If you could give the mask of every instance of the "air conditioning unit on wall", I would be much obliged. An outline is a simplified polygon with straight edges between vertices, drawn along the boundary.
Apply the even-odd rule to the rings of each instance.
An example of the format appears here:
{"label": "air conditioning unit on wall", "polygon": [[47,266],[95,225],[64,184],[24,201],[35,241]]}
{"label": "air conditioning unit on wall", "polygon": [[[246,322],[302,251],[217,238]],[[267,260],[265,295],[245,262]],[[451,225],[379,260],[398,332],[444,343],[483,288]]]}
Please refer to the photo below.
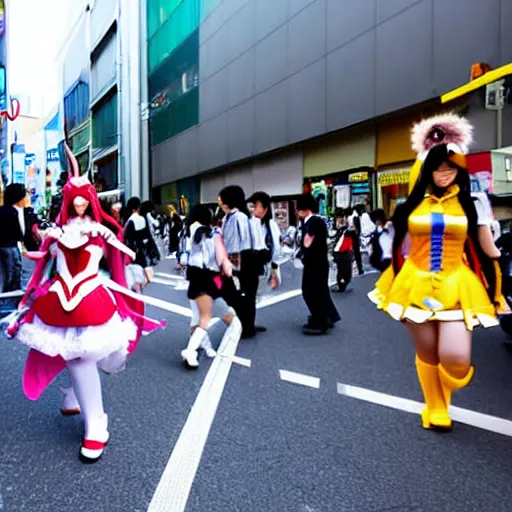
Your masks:
{"label": "air conditioning unit on wall", "polygon": [[502,79],[487,85],[486,88],[485,105],[486,109],[491,110],[503,110],[505,103],[505,89],[504,85],[506,80]]}

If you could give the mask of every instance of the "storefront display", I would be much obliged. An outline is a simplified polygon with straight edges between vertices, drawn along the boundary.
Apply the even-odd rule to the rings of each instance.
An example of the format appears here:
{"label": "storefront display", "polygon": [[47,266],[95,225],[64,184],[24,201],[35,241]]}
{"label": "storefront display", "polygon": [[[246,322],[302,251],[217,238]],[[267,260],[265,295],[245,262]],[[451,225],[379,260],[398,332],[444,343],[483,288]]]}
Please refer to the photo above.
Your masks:
{"label": "storefront display", "polygon": [[408,190],[410,166],[406,166],[404,167],[385,170],[378,173],[379,201],[379,206],[383,208],[387,216],[392,216],[397,206],[405,201],[408,195]]}
{"label": "storefront display", "polygon": [[281,230],[282,232],[289,227],[290,223],[290,218],[289,201],[280,201],[278,202],[273,202],[272,207],[273,217],[276,222]]}
{"label": "storefront display", "polygon": [[348,180],[350,185],[351,197],[350,206],[353,207],[361,205],[365,206],[367,205],[372,206],[372,200],[369,173],[365,171],[350,174]]}

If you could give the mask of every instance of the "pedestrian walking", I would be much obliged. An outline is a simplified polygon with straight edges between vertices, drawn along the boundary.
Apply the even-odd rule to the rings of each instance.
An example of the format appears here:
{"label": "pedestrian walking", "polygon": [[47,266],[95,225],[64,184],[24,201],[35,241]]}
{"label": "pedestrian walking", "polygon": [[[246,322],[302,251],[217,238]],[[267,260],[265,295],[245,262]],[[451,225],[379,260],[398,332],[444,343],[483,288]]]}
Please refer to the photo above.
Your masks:
{"label": "pedestrian walking", "polygon": [[[421,414],[422,426],[427,429],[448,431],[453,427],[449,411],[452,392],[469,385],[474,373],[471,358],[472,329],[476,326],[489,327],[498,325],[497,315],[506,312],[508,307],[497,284],[502,281],[497,260],[499,253],[493,243],[487,244],[492,238],[487,219],[479,218],[471,196],[470,183],[466,157],[472,137],[472,127],[468,121],[450,113],[424,121],[413,128],[413,149],[418,153],[419,174],[415,172],[412,191],[406,202],[396,209],[393,220],[395,230],[392,264],[383,274],[369,297],[394,319],[407,323],[416,349],[416,368],[426,405]],[[408,237],[410,241],[408,257],[404,259],[401,253],[401,246]]]}
{"label": "pedestrian walking", "polygon": [[258,331],[255,325],[256,305],[256,298],[261,267],[256,253],[253,249],[253,234],[251,228],[244,190],[236,185],[230,185],[221,190],[219,194],[219,205],[226,214],[223,226],[224,241],[226,249],[233,266],[234,275],[239,279],[240,287],[239,292],[231,286],[227,286],[225,297],[229,305],[233,307],[241,321],[243,326],[242,339],[253,338]]}
{"label": "pedestrian walking", "polygon": [[[121,227],[102,210],[95,189],[85,176],[79,176],[79,164],[66,143],[65,150],[73,171],[63,190],[62,208],[58,217],[58,227],[47,232],[40,252],[28,253],[38,263],[20,305],[22,313],[9,325],[7,332],[30,348],[23,376],[23,389],[29,399],[36,400],[61,371],[67,367],[85,426],[85,431],[80,450],[80,456],[83,462],[95,462],[100,458],[109,439],[108,418],[104,408],[99,369],[109,373],[115,373],[123,369],[128,354],[134,351],[142,331],[148,332],[163,325],[143,317],[143,303],[133,298],[126,286],[122,257],[135,257],[134,253],[122,243]],[[111,279],[106,281],[99,276],[99,263],[104,256],[109,263]],[[105,226],[104,221],[116,227],[118,236]],[[55,266],[55,277],[49,277],[47,269]]]}
{"label": "pedestrian walking", "polygon": [[130,212],[130,216],[124,227],[124,237],[126,244],[136,255],[134,262],[128,265],[126,269],[128,283],[130,288],[140,293],[152,279],[153,273],[153,267],[157,265],[160,259],[160,254],[150,230],[147,218],[140,214],[141,207],[141,203],[140,199],[136,197],[131,197],[126,206]]}
{"label": "pedestrian walking", "polygon": [[313,335],[326,334],[341,318],[331,298],[328,281],[329,277],[329,266],[327,240],[328,233],[326,225],[322,218],[318,216],[318,204],[311,194],[303,194],[297,201],[297,213],[302,222],[302,229],[301,244],[303,265],[302,292],[304,300],[311,314],[303,328],[304,334]]}
{"label": "pedestrian walking", "polygon": [[[271,288],[277,288],[281,282],[281,274],[279,265],[281,258],[281,244],[280,240],[281,234],[279,227],[272,216],[271,203],[271,198],[266,192],[256,192],[248,199],[248,203],[253,205],[250,223],[251,231],[253,235],[253,248],[256,254],[256,259],[260,267],[260,275],[266,278]],[[266,329],[257,325],[256,329],[263,333]]]}
{"label": "pedestrian walking", "polygon": [[[27,234],[26,218],[24,210],[28,199],[28,195],[25,186],[21,184],[9,184],[4,191],[4,205],[0,207],[0,262],[3,282],[2,291],[9,292],[21,290],[22,286],[22,258],[21,253],[24,240]],[[15,299],[3,299],[3,312],[7,313],[16,309],[17,303]]]}
{"label": "pedestrian walking", "polygon": [[370,263],[372,267],[381,272],[385,271],[390,266],[392,258],[392,251],[394,232],[392,222],[386,220],[385,210],[379,209],[372,211],[371,217],[373,222],[376,226],[372,234],[370,241],[370,248],[371,252],[370,257]]}
{"label": "pedestrian walking", "polygon": [[218,315],[222,318],[227,327],[224,337],[234,337],[239,339],[242,329],[241,324],[234,311],[222,298],[224,285],[232,278],[232,266],[222,240],[222,236],[218,229],[212,228],[213,215],[210,209],[203,205],[194,206],[189,216],[189,237],[191,241],[191,245],[187,271],[187,279],[189,283],[187,295],[191,303],[192,314],[191,325],[191,334],[187,347],[180,353],[187,368],[194,369],[199,366],[198,355],[198,349],[203,348],[207,356],[211,358],[216,356],[216,351],[212,347],[208,332],[214,306]]}
{"label": "pedestrian walking", "polygon": [[337,282],[337,291],[343,293],[352,280],[353,263],[354,255],[353,249],[354,245],[353,234],[348,228],[348,226],[345,215],[338,218],[338,229],[334,239],[333,258],[337,268],[337,274],[336,278]]}

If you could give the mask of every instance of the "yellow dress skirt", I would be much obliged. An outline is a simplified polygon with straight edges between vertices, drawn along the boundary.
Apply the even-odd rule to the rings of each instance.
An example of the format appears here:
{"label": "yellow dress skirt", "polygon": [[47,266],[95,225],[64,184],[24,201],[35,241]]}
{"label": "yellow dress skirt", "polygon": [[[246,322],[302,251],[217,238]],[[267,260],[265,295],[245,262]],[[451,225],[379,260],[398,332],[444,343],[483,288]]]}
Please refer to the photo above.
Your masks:
{"label": "yellow dress skirt", "polygon": [[[432,195],[426,196],[422,203],[413,211],[408,220],[408,231],[410,238],[410,253],[396,276],[391,266],[384,272],[369,297],[379,308],[384,310],[397,321],[409,320],[415,323],[422,323],[428,321],[464,321],[468,330],[472,330],[476,326],[491,327],[499,324],[496,313],[497,307],[491,302],[484,284],[468,265],[464,253],[465,244],[467,237],[467,218],[457,198],[458,187],[454,186],[444,197],[438,198]],[[499,293],[496,303],[502,301]]]}

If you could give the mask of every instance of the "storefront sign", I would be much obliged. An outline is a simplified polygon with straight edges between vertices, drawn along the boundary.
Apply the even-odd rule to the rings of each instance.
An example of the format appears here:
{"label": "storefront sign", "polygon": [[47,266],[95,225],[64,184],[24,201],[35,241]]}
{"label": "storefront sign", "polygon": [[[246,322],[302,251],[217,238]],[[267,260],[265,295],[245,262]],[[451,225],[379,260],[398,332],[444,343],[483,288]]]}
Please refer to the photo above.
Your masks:
{"label": "storefront sign", "polygon": [[408,168],[405,170],[391,171],[386,171],[379,174],[379,185],[382,187],[386,187],[394,185],[409,184],[409,176],[410,172]]}
{"label": "storefront sign", "polygon": [[288,201],[283,201],[281,202],[276,202],[272,203],[273,216],[280,229],[283,231],[288,228],[290,224],[289,219],[289,206]]}
{"label": "storefront sign", "polygon": [[57,148],[54,148],[47,151],[47,162],[59,162],[59,153]]}
{"label": "storefront sign", "polygon": [[359,173],[354,173],[349,175],[349,183],[358,183],[368,181],[369,177],[368,172],[357,172]]}
{"label": "storefront sign", "polygon": [[0,0],[0,36],[4,35],[5,29],[5,0]]}

